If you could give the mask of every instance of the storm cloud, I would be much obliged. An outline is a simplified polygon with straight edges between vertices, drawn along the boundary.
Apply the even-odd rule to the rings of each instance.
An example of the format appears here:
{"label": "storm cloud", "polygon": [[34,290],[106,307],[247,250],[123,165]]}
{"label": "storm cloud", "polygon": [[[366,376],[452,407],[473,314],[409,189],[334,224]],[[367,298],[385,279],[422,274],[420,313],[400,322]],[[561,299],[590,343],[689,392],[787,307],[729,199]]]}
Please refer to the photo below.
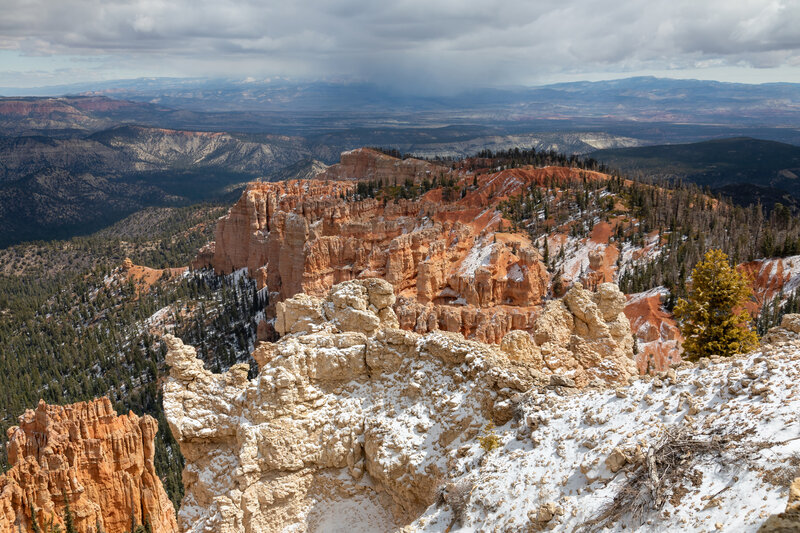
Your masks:
{"label": "storm cloud", "polygon": [[453,90],[460,87],[523,84],[584,73],[629,72],[736,67],[757,69],[800,68],[800,2],[780,0],[631,0],[504,1],[404,0],[384,3],[371,0],[240,1],[224,0],[0,0],[0,49],[19,58],[14,65],[0,63],[0,73],[7,82],[30,75],[20,64],[41,65],[41,58],[50,58],[43,74],[71,76],[83,70],[86,77],[110,70],[138,75],[269,77],[278,75],[309,79],[340,77],[422,88],[433,87]]}

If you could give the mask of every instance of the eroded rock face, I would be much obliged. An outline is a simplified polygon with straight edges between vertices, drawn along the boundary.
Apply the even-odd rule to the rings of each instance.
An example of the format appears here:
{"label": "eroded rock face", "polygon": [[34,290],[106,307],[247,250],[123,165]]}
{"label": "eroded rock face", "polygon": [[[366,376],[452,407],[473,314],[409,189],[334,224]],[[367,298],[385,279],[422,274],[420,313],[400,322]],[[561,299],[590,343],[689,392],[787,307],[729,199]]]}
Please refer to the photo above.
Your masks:
{"label": "eroded rock face", "polygon": [[[246,267],[260,288],[267,286],[271,303],[265,314],[270,319],[276,316],[275,304],[299,293],[322,298],[335,283],[378,276],[390,282],[398,299],[395,309],[401,328],[423,333],[437,329],[462,333],[468,337],[496,343],[511,329],[531,330],[540,305],[548,290],[549,276],[536,248],[525,235],[503,232],[505,223],[497,211],[473,206],[475,199],[468,195],[457,203],[444,203],[431,192],[416,200],[380,201],[371,198],[353,200],[356,182],[315,179],[250,184],[236,205],[218,223],[215,243],[201,250],[192,267],[211,266],[220,274]],[[529,180],[543,179],[541,171],[530,171]],[[520,188],[526,182],[515,174],[513,183]],[[498,185],[486,183],[485,188],[492,189]]]}
{"label": "eroded rock face", "polygon": [[341,154],[340,163],[329,167],[318,175],[318,179],[343,180],[370,180],[387,184],[402,185],[407,180],[418,183],[425,179],[430,179],[447,169],[441,165],[413,158],[403,159],[396,158],[368,148],[358,148]]}
{"label": "eroded rock face", "polygon": [[[223,375],[206,371],[193,348],[167,335],[171,373],[163,388],[166,417],[188,463],[183,475],[186,492],[178,519],[183,532],[321,531],[328,522],[344,529],[370,523],[375,531],[388,531],[411,522],[437,498],[460,447],[473,443],[490,421],[500,426],[513,418],[516,395],[537,386],[548,386],[553,368],[567,372],[579,385],[596,376],[611,382],[627,380],[631,366],[614,359],[629,350],[631,338],[619,321],[623,299],[614,286],[604,287],[595,296],[579,287],[570,292],[570,301],[552,302],[537,324],[535,338],[522,331],[510,335],[502,348],[464,339],[459,333],[436,331],[423,335],[397,328],[392,284],[380,278],[348,281],[334,286],[324,299],[298,295],[277,305],[277,326],[285,334],[277,343],[261,343],[253,354],[260,367],[257,378],[247,381],[247,365],[236,365]],[[603,369],[594,370],[582,365],[599,360]]]}
{"label": "eroded rock face", "polygon": [[133,413],[117,416],[107,397],[91,401],[64,406],[48,405],[43,402],[19,417],[19,425],[9,429],[8,457],[12,468],[0,477],[0,531],[16,532],[19,524],[23,531],[31,531],[30,508],[33,504],[40,519],[54,518],[54,523],[63,525],[64,509],[63,494],[68,498],[76,529],[82,533],[95,533],[98,524],[108,533],[122,533],[130,530],[132,513],[139,525],[148,519],[154,532],[171,533],[178,532],[174,509],[154,469],[154,439],[158,423],[150,416],[139,417]]}
{"label": "eroded rock face", "polygon": [[542,315],[536,322],[534,336],[544,363],[549,370],[573,379],[578,387],[582,387],[597,379],[607,382],[626,383],[630,377],[639,374],[633,359],[633,340],[629,321],[624,313],[625,297],[614,283],[602,283],[596,292],[591,292],[578,285],[573,286],[561,300],[548,301]]}

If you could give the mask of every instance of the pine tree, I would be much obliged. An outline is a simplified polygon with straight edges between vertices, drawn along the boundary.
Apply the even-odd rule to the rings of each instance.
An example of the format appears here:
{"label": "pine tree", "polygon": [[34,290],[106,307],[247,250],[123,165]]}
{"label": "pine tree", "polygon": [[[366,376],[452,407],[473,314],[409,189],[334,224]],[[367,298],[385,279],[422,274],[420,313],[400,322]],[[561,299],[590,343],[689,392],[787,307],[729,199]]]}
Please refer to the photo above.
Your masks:
{"label": "pine tree", "polygon": [[31,518],[32,530],[33,533],[41,533],[41,530],[36,516],[36,512],[34,507],[32,503],[30,505]]}
{"label": "pine tree", "polygon": [[697,264],[692,273],[692,281],[687,300],[680,299],[675,307],[675,315],[679,320],[681,332],[685,339],[683,345],[684,357],[689,360],[695,360],[712,355],[728,356],[749,351],[757,345],[758,337],[752,327],[752,317],[743,307],[753,294],[749,279],[730,265],[727,255],[720,250],[707,251],[702,261]]}
{"label": "pine tree", "polygon": [[64,519],[65,525],[65,533],[78,533],[74,526],[72,513],[69,504],[69,500],[66,493],[66,490],[62,490],[62,496],[64,501],[65,509],[65,515]]}

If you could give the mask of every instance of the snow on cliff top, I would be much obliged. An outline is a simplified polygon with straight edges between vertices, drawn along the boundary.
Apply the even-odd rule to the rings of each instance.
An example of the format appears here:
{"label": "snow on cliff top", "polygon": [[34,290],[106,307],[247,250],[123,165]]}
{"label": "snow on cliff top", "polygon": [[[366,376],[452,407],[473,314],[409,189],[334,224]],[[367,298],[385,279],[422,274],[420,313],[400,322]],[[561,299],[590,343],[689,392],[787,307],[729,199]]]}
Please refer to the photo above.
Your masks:
{"label": "snow on cliff top", "polygon": [[[578,390],[565,388],[529,393],[518,405],[517,420],[495,430],[504,443],[501,449],[486,454],[477,442],[459,452],[450,491],[462,493],[463,503],[454,507],[443,503],[431,506],[413,525],[425,531],[526,531],[537,516],[547,518],[549,509],[556,512],[545,528],[557,531],[582,530],[590,520],[600,517],[637,473],[643,472],[643,459],[651,445],[680,428],[698,442],[716,443],[714,453],[689,455],[679,482],[666,492],[662,509],[646,512],[639,522],[624,505],[620,516],[600,531],[756,531],[770,514],[781,512],[787,503],[788,478],[799,475],[796,459],[800,456],[800,346],[796,341],[726,361],[688,368],[654,379],[644,378],[621,390]],[[609,467],[620,457],[631,461],[615,473]],[[795,467],[788,462],[794,455]]]}

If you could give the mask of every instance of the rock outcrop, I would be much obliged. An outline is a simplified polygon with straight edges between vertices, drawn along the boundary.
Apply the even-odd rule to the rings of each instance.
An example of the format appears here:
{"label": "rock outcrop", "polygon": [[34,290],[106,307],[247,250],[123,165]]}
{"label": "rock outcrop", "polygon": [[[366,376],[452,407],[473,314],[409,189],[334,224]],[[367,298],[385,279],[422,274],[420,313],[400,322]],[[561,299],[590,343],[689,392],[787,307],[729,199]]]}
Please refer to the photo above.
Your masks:
{"label": "rock outcrop", "polygon": [[64,495],[68,499],[76,530],[81,533],[96,533],[98,524],[107,533],[129,532],[132,516],[140,525],[148,520],[154,533],[172,533],[178,531],[173,507],[154,469],[154,439],[158,423],[150,416],[140,417],[132,413],[118,416],[106,397],[92,401],[63,406],[48,405],[43,402],[19,417],[19,425],[9,429],[8,457],[11,468],[0,477],[0,532],[32,531],[30,508],[34,508],[40,520],[52,519],[54,523],[64,525]]}
{"label": "rock outcrop", "polygon": [[166,336],[171,373],[163,388],[166,417],[187,461],[184,477],[186,493],[178,518],[182,531],[323,531],[327,523],[354,530],[389,531],[410,522],[436,501],[448,476],[449,465],[463,447],[473,445],[491,423],[500,426],[513,419],[518,395],[534,387],[570,388],[590,382],[626,383],[635,369],[631,357],[632,337],[622,310],[624,298],[615,286],[607,284],[594,294],[575,286],[562,301],[551,302],[536,323],[534,337],[521,331],[506,336],[502,348],[467,340],[458,333],[435,331],[422,335],[397,328],[394,288],[387,280],[372,278],[336,284],[324,298],[300,294],[276,305],[276,327],[284,336],[276,343],[260,343],[253,355],[259,366],[259,376],[248,382],[248,365],[236,365],[222,375],[207,371],[193,349],[174,337]]}
{"label": "rock outcrop", "polygon": [[[646,531],[756,530],[772,513],[772,531],[795,531],[798,481],[792,487],[787,508],[784,479],[796,463],[796,414],[800,406],[800,340],[793,331],[772,331],[778,340],[757,353],[690,364],[632,381],[631,335],[623,315],[624,297],[612,284],[601,284],[595,294],[576,285],[560,300],[549,302],[530,333],[515,330],[505,336],[500,347],[463,339],[460,334],[436,331],[422,335],[396,328],[393,287],[383,279],[363,279],[337,284],[323,299],[299,294],[277,305],[277,325],[284,336],[276,343],[260,343],[254,354],[260,373],[249,382],[247,365],[236,365],[224,374],[211,374],[180,339],[167,337],[171,374],[165,384],[165,413],[186,458],[186,496],[178,517],[184,532],[320,531],[571,531],[585,528]],[[679,463],[647,461],[666,452],[665,447],[691,446]],[[651,467],[662,482],[666,502],[651,500]],[[577,388],[586,383],[612,386]],[[800,321],[790,316],[786,327]]]}
{"label": "rock outcrop", "polygon": [[469,206],[469,194],[458,204],[442,204],[439,199],[425,195],[418,199],[384,203],[372,198],[354,199],[356,184],[350,181],[298,180],[285,182],[250,184],[238,202],[218,224],[215,243],[203,249],[193,264],[194,268],[209,265],[222,274],[246,267],[261,287],[268,287],[270,302],[266,317],[275,317],[275,304],[299,293],[322,298],[334,283],[377,276],[389,281],[399,299],[395,308],[401,327],[422,333],[436,329],[457,332],[488,342],[499,342],[509,329],[531,330],[541,302],[547,293],[549,277],[536,248],[525,235],[503,232],[505,223],[496,211]]}
{"label": "rock outcrop", "polygon": [[146,292],[158,281],[165,278],[170,279],[180,277],[188,269],[185,267],[156,269],[145,266],[135,265],[129,258],[125,258],[122,263],[119,270],[125,280],[129,281],[134,285],[137,295]]}
{"label": "rock outcrop", "polygon": [[329,167],[317,175],[317,179],[334,180],[347,180],[381,182],[387,185],[402,185],[408,180],[414,183],[419,183],[424,180],[434,178],[450,169],[442,165],[414,158],[402,159],[390,156],[369,148],[359,148],[341,153],[340,163]]}
{"label": "rock outcrop", "polygon": [[681,344],[683,339],[675,319],[663,306],[663,300],[669,293],[663,286],[648,291],[629,295],[624,312],[630,321],[631,327],[637,340],[637,347],[636,362],[641,374],[667,371],[681,362]]}
{"label": "rock outcrop", "polygon": [[794,480],[789,488],[789,496],[787,505],[785,511],[769,517],[767,521],[759,528],[758,533],[796,533],[800,532],[800,476]]}

